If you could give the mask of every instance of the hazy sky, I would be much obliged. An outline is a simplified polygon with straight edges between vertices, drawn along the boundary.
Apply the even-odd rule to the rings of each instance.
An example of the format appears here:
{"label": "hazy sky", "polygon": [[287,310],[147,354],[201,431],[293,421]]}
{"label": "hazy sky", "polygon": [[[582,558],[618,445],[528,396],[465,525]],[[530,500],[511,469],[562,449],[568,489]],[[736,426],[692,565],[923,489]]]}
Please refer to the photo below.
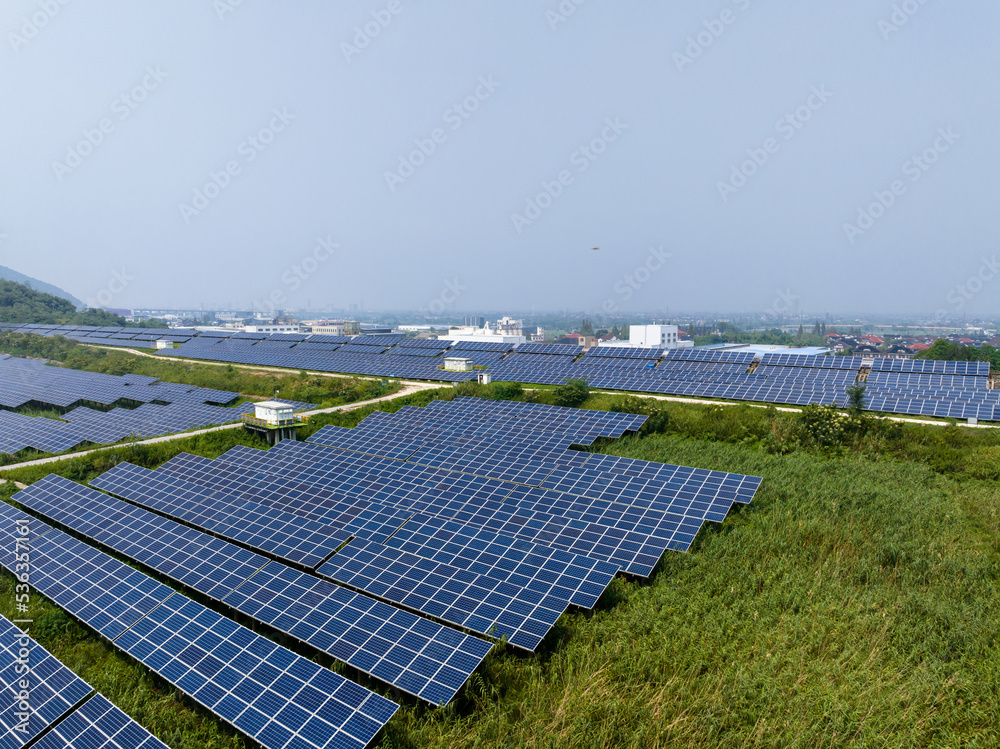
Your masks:
{"label": "hazy sky", "polygon": [[853,0],[819,3],[724,0],[651,3],[572,0],[517,3],[493,1],[266,2],[262,0],[5,0],[0,6],[0,263],[111,307],[246,305],[273,297],[280,307],[364,302],[366,308],[488,309],[772,309],[1000,312],[998,210],[1000,155],[1000,3]]}

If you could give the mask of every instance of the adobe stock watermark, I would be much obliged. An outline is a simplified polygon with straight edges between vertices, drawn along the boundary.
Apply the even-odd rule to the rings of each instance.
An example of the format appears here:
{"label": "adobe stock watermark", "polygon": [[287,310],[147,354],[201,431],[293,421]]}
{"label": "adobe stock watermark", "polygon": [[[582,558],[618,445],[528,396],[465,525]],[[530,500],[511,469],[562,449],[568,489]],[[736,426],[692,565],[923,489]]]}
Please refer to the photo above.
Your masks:
{"label": "adobe stock watermark", "polygon": [[[757,148],[747,148],[747,154],[749,158],[737,165],[732,165],[729,180],[718,180],[716,186],[721,198],[725,202],[747,184],[752,177],[780,151],[782,143],[776,137],[769,137]],[[826,89],[825,85],[811,87],[811,92],[804,103],[787,113],[775,123],[775,130],[785,143],[794,138],[800,129],[812,118],[813,114],[821,110],[834,94]]]}
{"label": "adobe stock watermark", "polygon": [[46,28],[51,21],[60,13],[62,7],[68,5],[71,0],[36,0],[39,9],[28,16],[21,16],[22,24],[19,29],[20,33],[9,31],[8,38],[15,53],[38,36],[42,29]]}
{"label": "adobe stock watermark", "polygon": [[[843,223],[843,227],[847,239],[851,245],[855,244],[858,238],[866,234],[896,203],[897,199],[907,193],[908,187],[901,178],[891,182],[885,190],[876,190],[873,194],[876,200],[866,206],[858,207],[856,221]],[[919,154],[915,154],[902,165],[903,176],[909,177],[910,183],[917,183],[932,166],[937,163],[942,155],[948,152],[961,137],[949,127],[939,129],[933,142]]]}
{"label": "adobe stock watermark", "polygon": [[[1000,263],[995,252],[991,257],[982,256],[980,265],[976,272],[969,276],[963,283],[957,284],[947,293],[946,300],[951,306],[953,312],[961,312],[971,300],[981,292],[1000,272]],[[935,316],[939,321],[945,319],[949,313],[946,309],[938,309]]]}
{"label": "adobe stock watermark", "polygon": [[33,712],[31,702],[31,641],[29,637],[30,629],[33,619],[28,617],[30,613],[32,561],[32,536],[29,518],[16,520],[12,533],[14,541],[14,554],[16,582],[14,590],[14,607],[19,617],[11,620],[23,633],[16,639],[17,649],[14,670],[18,680],[8,685],[15,691],[14,714],[17,722],[11,729],[26,738],[30,737],[30,719]]}
{"label": "adobe stock watermark", "polygon": [[[561,196],[566,188],[574,183],[575,175],[568,169],[559,171],[553,180],[540,182],[542,190],[533,197],[526,198],[523,213],[513,212],[510,216],[514,229],[520,234],[537,219]],[[607,149],[608,145],[616,141],[629,126],[621,122],[618,117],[605,119],[605,126],[600,134],[587,143],[574,150],[569,157],[570,166],[576,167],[576,174],[583,174]]]}
{"label": "adobe stock watermark", "polygon": [[135,276],[130,275],[127,271],[126,267],[122,266],[121,270],[113,270],[106,286],[93,296],[84,300],[86,307],[90,309],[98,309],[110,307],[115,297],[120,294],[135,280]]}
{"label": "adobe stock watermark", "polygon": [[147,99],[153,91],[157,90],[168,75],[157,65],[147,67],[143,76],[138,83],[129,90],[114,98],[111,103],[110,108],[115,120],[109,117],[103,118],[92,128],[87,128],[82,131],[83,138],[74,145],[68,146],[63,160],[54,160],[51,166],[56,177],[61,184],[66,177],[77,169],[102,146],[108,136],[114,132],[117,126],[116,122],[125,121],[139,105]]}
{"label": "adobe stock watermark", "polygon": [[584,4],[587,0],[562,0],[555,10],[551,9],[546,12],[546,19],[551,29],[556,30],[560,24],[567,22],[571,16],[575,13],[578,7]]}
{"label": "adobe stock watermark", "polygon": [[340,48],[348,63],[364,49],[390,25],[394,17],[398,15],[403,9],[399,0],[390,0],[385,8],[375,11],[371,11],[372,20],[368,21],[362,26],[354,26],[353,43],[341,42]]}
{"label": "adobe stock watermark", "polygon": [[213,7],[220,21],[224,21],[229,14],[233,12],[242,5],[243,0],[213,0]]}
{"label": "adobe stock watermark", "polygon": [[278,133],[282,133],[296,117],[285,108],[280,109],[274,108],[268,125],[249,136],[237,146],[236,151],[243,159],[228,160],[220,171],[209,171],[208,180],[200,187],[193,188],[191,203],[182,202],[177,205],[181,216],[187,224],[203,212],[232,182],[233,178],[241,174],[245,165],[251,163],[273,143]]}
{"label": "adobe stock watermark", "polygon": [[328,234],[325,238],[317,236],[316,245],[297,262],[292,264],[281,276],[283,286],[273,288],[270,293],[258,300],[252,302],[252,308],[271,314],[285,305],[287,299],[286,292],[294,293],[328,261],[333,257],[336,250],[340,247],[339,243],[333,242],[332,235]]}
{"label": "adobe stock watermark", "polygon": [[450,280],[446,279],[439,295],[428,303],[426,310],[422,307],[418,308],[418,312],[422,314],[430,314],[439,315],[443,313],[457,301],[461,297],[463,292],[467,290],[467,286],[460,284],[458,277]]}
{"label": "adobe stock watermark", "polygon": [[[449,132],[441,127],[433,129],[427,138],[416,138],[414,141],[416,148],[405,155],[399,155],[397,170],[384,172],[384,177],[390,192],[395,192],[396,188],[412,176],[437,150],[439,146],[448,140]],[[501,84],[493,80],[492,74],[485,77],[479,75],[477,87],[460,102],[453,104],[442,113],[442,121],[452,133],[460,129],[463,125],[479,108],[481,104],[490,99]]]}
{"label": "adobe stock watermark", "polygon": [[[613,289],[622,302],[627,302],[646,284],[651,280],[654,275],[664,267],[673,255],[665,251],[662,245],[658,247],[650,247],[644,260],[634,268],[631,272],[626,274],[614,284]],[[605,313],[610,314],[619,311],[620,307],[614,296],[609,296],[600,307]]]}
{"label": "adobe stock watermark", "polygon": [[769,320],[776,321],[781,319],[790,313],[797,311],[799,297],[793,293],[791,289],[775,290],[775,298],[770,308],[764,311],[764,317]]}
{"label": "adobe stock watermark", "polygon": [[[715,18],[706,19],[702,24],[703,28],[687,39],[687,44],[683,52],[674,52],[672,58],[679,72],[683,72],[702,56],[706,49],[712,46],[738,18],[737,13],[727,7]],[[732,4],[741,12],[748,10],[751,6],[753,0],[731,0]]]}
{"label": "adobe stock watermark", "polygon": [[903,0],[903,2],[892,5],[892,12],[888,19],[881,19],[877,22],[877,26],[885,41],[888,41],[892,35],[898,32],[908,23],[910,19],[919,12],[923,6],[927,4],[928,0]]}

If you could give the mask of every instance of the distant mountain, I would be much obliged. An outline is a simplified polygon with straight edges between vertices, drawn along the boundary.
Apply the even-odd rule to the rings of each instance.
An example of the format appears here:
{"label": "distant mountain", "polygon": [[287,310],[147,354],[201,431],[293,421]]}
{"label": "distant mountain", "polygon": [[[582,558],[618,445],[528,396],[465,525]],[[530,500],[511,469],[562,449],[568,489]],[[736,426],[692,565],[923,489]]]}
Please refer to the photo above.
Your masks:
{"label": "distant mountain", "polygon": [[8,280],[23,284],[30,284],[32,289],[70,301],[76,309],[81,309],[85,306],[83,302],[60,288],[23,274],[4,266],[0,266],[0,280]]}

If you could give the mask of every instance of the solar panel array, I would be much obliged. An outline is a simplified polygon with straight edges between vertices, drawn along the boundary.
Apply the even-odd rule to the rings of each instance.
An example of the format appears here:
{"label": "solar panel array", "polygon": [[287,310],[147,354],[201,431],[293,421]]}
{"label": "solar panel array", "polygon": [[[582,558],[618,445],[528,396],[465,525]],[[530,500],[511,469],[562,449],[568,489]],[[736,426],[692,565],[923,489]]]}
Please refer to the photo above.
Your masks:
{"label": "solar panel array", "polygon": [[575,345],[528,342],[517,345],[515,350],[519,353],[552,355],[567,356],[575,357],[583,352],[583,347]]}
{"label": "solar panel array", "polygon": [[[155,378],[136,375],[113,376],[49,366],[35,360],[5,357],[0,360],[0,407],[7,409],[46,407],[65,411],[59,419],[27,416],[7,410],[0,410],[0,451],[12,454],[28,448],[57,453],[88,443],[108,444],[132,437],[145,438],[238,420],[244,414],[253,413],[253,405],[248,403],[233,407],[217,405],[231,403],[239,396],[234,392],[215,390],[159,381]],[[117,404],[143,404],[136,408],[115,407],[110,410],[100,410],[83,405],[110,406]],[[306,404],[294,403],[296,410],[312,406]]]}
{"label": "solar panel array", "polygon": [[[758,358],[755,354],[739,350],[693,349],[669,349],[658,359],[658,349],[646,350],[601,346],[573,362],[582,349],[572,345],[528,343],[517,345],[495,343],[413,339],[392,335],[342,337],[320,336],[278,338],[248,339],[231,333],[202,332],[168,354],[179,357],[317,371],[454,382],[474,380],[478,373],[445,371],[441,359],[450,355],[472,358],[476,366],[487,367],[492,379],[559,386],[569,379],[584,379],[591,388],[797,405],[846,405],[847,390],[868,359],[864,357],[814,356],[775,352],[761,355],[759,371],[747,371]],[[921,415],[964,414],[986,420],[1000,420],[1000,415],[977,401],[963,400],[958,391],[987,389],[988,364],[979,362],[945,362],[875,358],[868,386],[868,409]],[[87,335],[132,335],[130,330],[94,330]],[[903,390],[915,385],[931,391],[915,397]],[[40,326],[19,330],[49,335],[53,329]],[[842,373],[838,379],[812,370],[836,370]]]}
{"label": "solar panel array", "polygon": [[[284,648],[159,583],[148,576],[6,504],[0,503],[0,516],[5,522],[0,538],[13,548],[15,522],[30,522],[32,530],[32,586],[207,709],[267,749],[365,747],[397,710],[397,705]],[[13,558],[2,556],[0,564],[13,574]]]}
{"label": "solar panel array", "polygon": [[374,599],[333,586],[319,579],[199,531],[56,476],[48,476],[18,493],[15,498],[24,506],[194,590],[296,638],[314,648],[435,705],[449,702],[489,651],[491,644],[405,612],[388,608]]}
{"label": "solar panel array", "polygon": [[658,360],[665,354],[663,349],[620,346],[606,346],[593,348],[588,351],[585,358],[620,358]]}
{"label": "solar panel array", "polygon": [[95,694],[32,746],[36,749],[169,749],[166,745],[157,739],[100,694]]}
{"label": "solar panel array", "polygon": [[[0,616],[0,691],[3,695],[3,705],[0,709],[0,749],[19,749],[32,740],[34,746],[52,749],[102,747],[109,749],[168,749],[165,745],[117,708],[48,652],[29,635],[4,618]],[[28,697],[22,702],[22,691],[27,691]],[[22,690],[22,682],[27,682],[27,690]]]}
{"label": "solar panel array", "polygon": [[[749,501],[760,480],[657,464],[651,477],[632,476],[602,462],[602,457],[568,450],[569,444],[588,444],[601,433],[616,436],[639,427],[644,417],[625,414],[608,414],[517,403],[496,403],[464,398],[450,403],[403,411],[363,421],[355,431],[366,439],[388,429],[387,440],[372,442],[375,452],[385,452],[381,444],[406,442],[396,427],[409,429],[415,416],[434,419],[436,424],[415,425],[425,433],[402,449],[447,434],[447,440],[468,440],[470,454],[481,450],[468,436],[459,437],[454,430],[475,432],[507,443],[509,450],[496,452],[484,470],[422,464],[418,461],[437,460],[422,454],[405,461],[342,448],[334,449],[285,441],[269,451],[232,450],[203,470],[201,480],[209,482],[225,468],[244,473],[243,481],[279,487],[282,482],[295,482],[297,510],[317,513],[327,507],[366,501],[369,512],[378,503],[386,513],[395,510],[447,521],[465,521],[468,536],[483,531],[604,562],[638,575],[648,575],[666,548],[687,549],[702,523],[737,501]],[[587,481],[576,486],[579,496],[556,489],[544,492],[541,482],[583,472],[591,460],[594,467]],[[528,475],[516,463],[535,459],[549,462],[529,477],[537,493],[525,498],[515,491],[523,487],[507,477]],[[543,433],[545,423],[550,430],[563,417],[562,432]],[[573,590],[582,585],[563,582],[562,587]],[[312,439],[326,441],[323,429]],[[365,538],[371,530],[352,531]],[[244,490],[236,483],[233,494]]]}

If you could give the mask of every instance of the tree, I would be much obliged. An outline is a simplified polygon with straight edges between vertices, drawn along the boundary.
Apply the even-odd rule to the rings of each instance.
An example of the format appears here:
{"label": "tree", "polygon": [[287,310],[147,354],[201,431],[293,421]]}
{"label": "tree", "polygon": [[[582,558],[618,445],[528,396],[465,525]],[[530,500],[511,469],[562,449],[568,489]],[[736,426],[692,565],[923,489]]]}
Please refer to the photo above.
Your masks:
{"label": "tree", "polygon": [[826,324],[824,321],[821,325],[820,334],[825,336],[827,331],[826,330]]}
{"label": "tree", "polygon": [[592,321],[588,319],[583,319],[579,331],[581,335],[588,336],[594,336],[594,331]]}
{"label": "tree", "polygon": [[556,406],[575,407],[581,405],[589,396],[589,387],[585,379],[577,379],[569,378],[565,380],[564,384],[556,387],[553,392],[553,399]]}
{"label": "tree", "polygon": [[862,383],[856,383],[855,385],[848,387],[846,391],[848,396],[848,405],[851,411],[858,413],[864,409],[864,398],[866,390],[866,385]]}
{"label": "tree", "polygon": [[611,333],[614,337],[619,338],[621,337],[620,331],[617,325],[616,325],[612,328]]}
{"label": "tree", "polygon": [[798,329],[797,337],[802,338],[804,335],[804,329],[802,324],[800,322],[800,325]]}
{"label": "tree", "polygon": [[817,320],[814,326],[813,333],[813,334],[817,336],[822,335],[821,331],[820,322]]}

